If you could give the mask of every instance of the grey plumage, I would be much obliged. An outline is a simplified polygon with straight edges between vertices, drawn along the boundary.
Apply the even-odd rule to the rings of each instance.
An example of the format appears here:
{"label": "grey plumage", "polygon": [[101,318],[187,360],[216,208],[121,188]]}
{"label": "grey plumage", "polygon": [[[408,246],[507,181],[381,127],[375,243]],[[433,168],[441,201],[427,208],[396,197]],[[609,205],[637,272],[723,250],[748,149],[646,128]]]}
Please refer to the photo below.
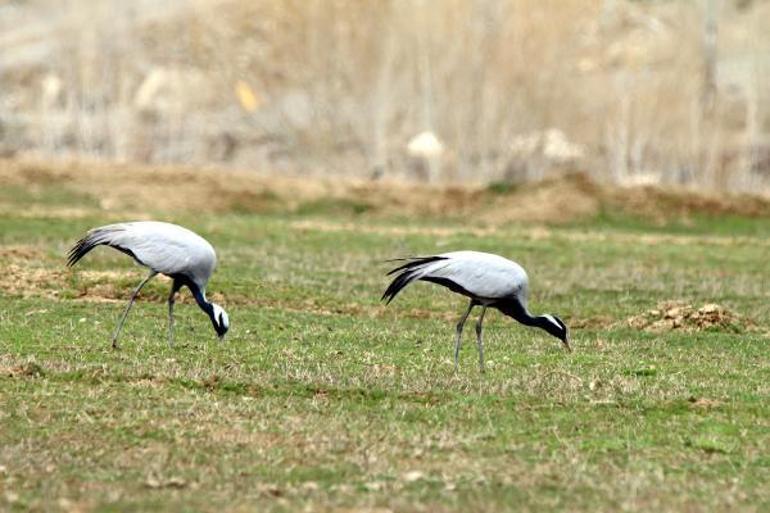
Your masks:
{"label": "grey plumage", "polygon": [[104,245],[114,248],[132,257],[136,262],[150,270],[149,274],[135,290],[118,324],[113,337],[113,347],[117,347],[117,340],[125,319],[139,292],[146,283],[158,273],[172,277],[173,283],[168,301],[169,307],[169,344],[173,345],[173,310],[175,294],[181,287],[186,286],[190,289],[199,306],[210,318],[216,332],[222,338],[229,328],[229,320],[225,311],[218,305],[209,302],[205,296],[206,287],[217,263],[216,254],[212,246],[204,239],[188,229],[169,223],[149,221],[112,224],[92,229],[72,247],[68,255],[68,266],[73,266],[98,245]]}
{"label": "grey plumage", "polygon": [[482,310],[476,329],[480,369],[484,369],[482,330],[483,319],[487,308],[492,307],[528,326],[538,327],[561,340],[566,349],[571,351],[569,344],[569,331],[565,324],[557,316],[548,314],[537,316],[530,314],[527,308],[529,289],[528,277],[524,269],[517,263],[494,254],[472,251],[457,251],[430,256],[402,259],[405,263],[392,270],[387,275],[396,275],[381,298],[389,303],[407,286],[416,281],[425,281],[439,284],[470,299],[469,307],[457,325],[455,345],[455,368],[458,364],[462,331],[467,318],[474,306],[481,306]]}

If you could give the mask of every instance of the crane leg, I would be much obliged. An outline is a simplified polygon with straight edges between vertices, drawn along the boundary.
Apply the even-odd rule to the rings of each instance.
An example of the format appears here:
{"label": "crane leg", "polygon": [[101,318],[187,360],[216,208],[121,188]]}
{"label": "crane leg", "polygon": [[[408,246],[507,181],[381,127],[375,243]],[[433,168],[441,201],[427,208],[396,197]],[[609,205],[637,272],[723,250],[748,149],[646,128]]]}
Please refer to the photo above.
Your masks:
{"label": "crane leg", "polygon": [[457,371],[459,366],[459,355],[461,346],[462,332],[466,321],[472,309],[475,305],[475,301],[471,300],[469,304],[468,308],[458,323],[456,327],[456,333],[455,348],[454,357],[455,367],[455,371]]}
{"label": "crane leg", "polygon": [[168,314],[169,318],[168,333],[168,340],[169,348],[173,348],[174,342],[174,319],[173,310],[175,302],[175,298],[176,294],[181,287],[175,279],[172,285],[168,299]]}
{"label": "crane leg", "polygon": [[117,341],[121,331],[126,318],[134,302],[140,291],[147,282],[157,274],[156,272],[151,270],[149,274],[139,285],[134,291],[131,297],[129,302],[124,311],[122,316],[119,321],[115,331],[112,338],[112,345],[113,349],[118,349]]}
{"label": "crane leg", "polygon": [[478,320],[476,324],[476,329],[477,343],[479,356],[479,360],[480,372],[485,372],[484,361],[484,354],[482,332],[483,328],[482,325],[484,317],[487,308],[484,304],[482,307],[481,313]]}

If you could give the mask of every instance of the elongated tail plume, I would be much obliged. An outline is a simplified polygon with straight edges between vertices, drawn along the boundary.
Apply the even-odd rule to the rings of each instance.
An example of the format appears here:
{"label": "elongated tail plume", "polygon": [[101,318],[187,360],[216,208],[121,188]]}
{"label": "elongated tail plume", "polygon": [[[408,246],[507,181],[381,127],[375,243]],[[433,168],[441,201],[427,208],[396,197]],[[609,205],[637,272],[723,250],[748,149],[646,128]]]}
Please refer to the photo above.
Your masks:
{"label": "elongated tail plume", "polygon": [[92,250],[99,245],[108,245],[136,259],[135,255],[129,249],[121,247],[115,244],[113,237],[115,233],[121,231],[121,228],[106,226],[91,230],[74,245],[69,252],[67,264],[70,268],[73,266]]}
{"label": "elongated tail plume", "polygon": [[386,300],[386,304],[390,303],[400,291],[412,282],[421,278],[428,265],[439,260],[445,260],[445,257],[434,256],[429,257],[417,257],[405,259],[396,259],[395,261],[406,261],[408,262],[394,269],[387,273],[388,276],[393,274],[398,273],[384,293],[381,300]]}

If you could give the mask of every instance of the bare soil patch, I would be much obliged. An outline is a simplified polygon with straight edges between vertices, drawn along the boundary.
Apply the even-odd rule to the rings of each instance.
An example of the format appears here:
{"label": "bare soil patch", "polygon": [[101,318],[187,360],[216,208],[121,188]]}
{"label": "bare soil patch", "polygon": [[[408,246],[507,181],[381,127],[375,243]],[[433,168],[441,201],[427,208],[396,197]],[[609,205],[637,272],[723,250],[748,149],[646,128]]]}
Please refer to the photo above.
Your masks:
{"label": "bare soil patch", "polygon": [[38,364],[33,361],[28,361],[12,365],[6,365],[0,364],[0,376],[11,378],[33,378],[45,376],[45,370]]}
{"label": "bare soil patch", "polygon": [[25,297],[37,297],[41,296],[51,298],[59,298],[60,292],[67,280],[67,272],[63,270],[40,268],[21,265],[17,263],[6,264],[4,271],[0,276],[0,290],[11,295]]}
{"label": "bare soil patch", "polygon": [[715,304],[706,304],[698,308],[684,301],[666,301],[658,304],[655,308],[636,316],[631,317],[626,321],[628,325],[634,328],[652,332],[661,332],[679,330],[688,332],[705,331],[719,331],[742,332],[755,326],[751,321],[721,305]]}
{"label": "bare soil patch", "polygon": [[75,277],[73,271],[65,268],[45,267],[39,267],[34,264],[28,265],[22,262],[12,260],[4,266],[4,272],[0,277],[0,290],[10,295],[22,297],[44,297],[50,299],[58,299],[62,297],[63,292],[71,293],[80,299],[95,302],[111,302],[129,297],[131,291],[120,287],[117,282],[134,276],[130,272],[78,270]]}
{"label": "bare soil patch", "polygon": [[0,245],[0,260],[22,261],[35,260],[39,260],[43,258],[44,252],[42,248],[32,245],[17,244],[15,245]]}
{"label": "bare soil patch", "polygon": [[692,396],[688,398],[691,408],[705,409],[709,409],[716,408],[721,406],[725,403],[720,400],[706,398],[702,397],[699,398]]}
{"label": "bare soil patch", "polygon": [[597,316],[571,319],[568,323],[569,329],[603,329],[609,327],[615,323],[615,319],[607,315],[599,315]]}

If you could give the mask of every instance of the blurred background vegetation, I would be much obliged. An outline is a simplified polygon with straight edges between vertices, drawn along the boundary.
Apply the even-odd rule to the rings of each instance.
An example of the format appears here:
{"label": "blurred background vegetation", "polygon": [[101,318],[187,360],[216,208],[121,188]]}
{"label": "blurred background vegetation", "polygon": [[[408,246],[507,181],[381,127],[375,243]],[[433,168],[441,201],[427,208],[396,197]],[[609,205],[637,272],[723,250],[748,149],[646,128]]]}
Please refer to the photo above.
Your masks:
{"label": "blurred background vegetation", "polygon": [[0,154],[5,157],[96,158],[116,162],[227,166],[267,174],[331,176],[475,184],[531,181],[579,170],[598,180],[622,185],[673,184],[714,191],[770,191],[770,0],[128,0],[0,0]]}

